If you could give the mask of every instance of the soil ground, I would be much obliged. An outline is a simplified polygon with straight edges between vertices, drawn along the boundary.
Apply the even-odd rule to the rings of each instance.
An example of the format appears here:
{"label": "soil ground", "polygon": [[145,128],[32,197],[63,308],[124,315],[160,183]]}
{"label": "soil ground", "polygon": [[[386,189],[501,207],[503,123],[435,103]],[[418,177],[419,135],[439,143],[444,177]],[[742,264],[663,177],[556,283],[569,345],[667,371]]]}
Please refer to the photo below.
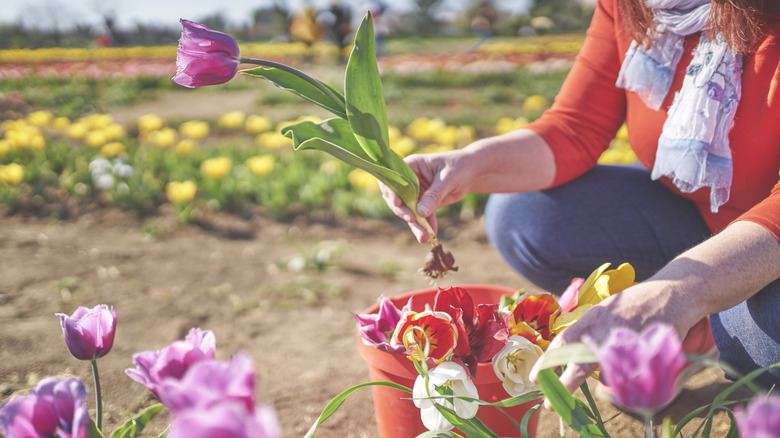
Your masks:
{"label": "soil ground", "polygon": [[[81,209],[69,221],[53,221],[47,218],[12,216],[0,219],[0,363],[0,393],[5,400],[16,391],[26,392],[36,380],[49,375],[75,375],[91,385],[89,365],[68,355],[55,312],[72,313],[76,307],[106,303],[115,306],[119,320],[114,349],[99,362],[104,389],[108,431],[133,412],[154,402],[149,392],[123,374],[135,352],[161,348],[184,336],[192,326],[212,330],[216,333],[218,358],[226,359],[239,351],[248,354],[255,362],[259,402],[275,406],[282,421],[285,437],[301,437],[331,398],[348,387],[368,380],[367,367],[357,353],[354,322],[349,311],[360,311],[372,304],[381,293],[392,295],[429,286],[429,281],[417,272],[428,249],[416,243],[402,223],[359,219],[344,223],[320,223],[304,217],[284,224],[256,215],[247,220],[225,215],[209,218],[210,227],[178,226],[169,213],[141,220],[135,214],[105,207]],[[534,287],[509,269],[486,241],[479,219],[446,227],[442,234],[445,246],[454,253],[461,269],[438,284],[483,283],[530,289]],[[376,432],[369,390],[361,390],[349,398],[336,415],[321,426],[318,437],[374,437]],[[692,379],[675,403],[660,415],[679,421],[685,413],[710,401],[727,384],[717,371],[705,371]],[[279,267],[281,261],[310,252],[324,242],[335,242],[345,250],[327,270],[290,271]],[[623,413],[608,424],[615,437],[642,436],[641,421]],[[537,438],[558,436],[558,420],[551,412],[542,412]],[[146,430],[155,437],[166,423],[164,415]],[[601,412],[609,418],[617,411],[604,401]],[[240,228],[244,233],[225,233]]]}

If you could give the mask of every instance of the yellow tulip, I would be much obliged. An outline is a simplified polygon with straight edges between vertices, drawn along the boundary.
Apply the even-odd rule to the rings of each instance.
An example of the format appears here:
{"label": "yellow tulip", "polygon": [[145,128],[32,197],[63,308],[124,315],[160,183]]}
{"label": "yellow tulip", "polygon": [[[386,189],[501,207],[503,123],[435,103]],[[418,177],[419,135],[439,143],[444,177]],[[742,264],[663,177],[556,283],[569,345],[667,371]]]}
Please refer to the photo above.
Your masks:
{"label": "yellow tulip", "polygon": [[93,114],[82,119],[93,129],[96,130],[100,130],[105,128],[114,122],[113,115],[109,114],[101,113]]}
{"label": "yellow tulip", "polygon": [[89,131],[89,128],[86,123],[82,122],[76,122],[72,124],[67,128],[66,136],[73,140],[78,140],[82,139],[86,136]]}
{"label": "yellow tulip", "polygon": [[101,129],[96,131],[90,131],[84,136],[84,141],[89,147],[98,148],[102,146],[108,142],[108,139],[105,133]]}
{"label": "yellow tulip", "polygon": [[525,99],[523,106],[523,110],[528,113],[535,114],[539,114],[545,110],[549,104],[548,100],[544,96],[538,95],[532,95]]}
{"label": "yellow tulip", "polygon": [[203,121],[195,120],[191,120],[183,123],[179,126],[179,132],[181,136],[186,138],[193,139],[197,140],[205,138],[209,134],[210,128],[207,122]]}
{"label": "yellow tulip", "polygon": [[276,131],[271,131],[258,134],[255,139],[259,145],[268,149],[279,149],[290,146],[292,141],[287,137],[283,136],[280,132]]}
{"label": "yellow tulip", "polygon": [[416,147],[415,141],[411,137],[403,136],[395,140],[390,140],[390,148],[400,156],[405,157],[414,151]]}
{"label": "yellow tulip", "polygon": [[178,142],[175,147],[175,151],[180,154],[188,154],[197,149],[199,144],[194,140],[186,138]]}
{"label": "yellow tulip", "polygon": [[475,141],[477,135],[476,130],[473,126],[464,125],[458,127],[456,133],[456,141],[458,146],[465,146]]}
{"label": "yellow tulip", "polygon": [[368,192],[377,193],[380,191],[378,186],[377,179],[371,174],[361,169],[357,168],[348,173],[348,179],[351,185],[359,189],[364,190]]}
{"label": "yellow tulip", "polygon": [[245,122],[244,127],[247,132],[251,134],[260,134],[258,133],[269,131],[273,126],[271,119],[265,116],[254,114],[252,114],[247,117]]}
{"label": "yellow tulip", "polygon": [[496,134],[500,135],[508,133],[514,131],[523,127],[527,125],[528,121],[526,118],[522,117],[514,119],[508,117],[504,117],[499,119],[495,127]]}
{"label": "yellow tulip", "polygon": [[41,111],[35,111],[27,115],[26,120],[33,125],[41,127],[47,125],[52,120],[53,116],[51,112],[47,111],[39,110]]}
{"label": "yellow tulip", "polygon": [[231,158],[225,157],[215,157],[203,161],[201,165],[201,172],[208,177],[215,179],[223,179],[229,172],[232,166]]}
{"label": "yellow tulip", "polygon": [[161,129],[165,124],[162,118],[158,115],[153,113],[149,113],[141,116],[137,119],[138,126],[141,133],[147,133]]}
{"label": "yellow tulip", "polygon": [[188,202],[195,198],[197,187],[195,182],[191,180],[186,181],[180,182],[172,181],[166,184],[166,195],[170,202],[175,204]]}
{"label": "yellow tulip", "polygon": [[108,158],[114,158],[120,155],[126,151],[125,145],[117,141],[113,141],[106,144],[101,147],[101,155],[102,155]]}
{"label": "yellow tulip", "polygon": [[275,162],[274,156],[269,154],[254,156],[247,159],[245,163],[246,167],[254,174],[259,176],[263,176],[269,174],[273,170]]}
{"label": "yellow tulip", "polygon": [[167,148],[172,146],[176,143],[177,139],[177,131],[169,127],[165,127],[158,130],[149,133],[147,138],[151,143],[160,148]]}
{"label": "yellow tulip", "polygon": [[45,148],[46,142],[45,138],[40,134],[34,134],[30,139],[29,144],[29,148],[33,150],[42,150]]}
{"label": "yellow tulip", "polygon": [[578,320],[591,308],[610,296],[620,292],[635,284],[635,272],[633,267],[629,263],[624,263],[612,270],[607,270],[611,263],[605,263],[594,271],[589,276],[579,288],[577,302],[577,307],[572,311],[558,315],[552,325],[551,330],[555,333],[559,333],[566,328]]}
{"label": "yellow tulip", "polygon": [[0,165],[0,182],[10,185],[16,185],[22,182],[24,175],[24,168],[22,165],[15,163],[11,163],[7,165]]}
{"label": "yellow tulip", "polygon": [[454,146],[457,144],[457,127],[453,126],[442,126],[441,128],[431,133],[433,141],[443,145]]}
{"label": "yellow tulip", "polygon": [[223,128],[228,129],[236,129],[241,128],[243,124],[245,119],[245,115],[242,111],[238,110],[233,110],[235,111],[230,111],[220,116],[218,120],[218,125]]}
{"label": "yellow tulip", "polygon": [[10,141],[6,139],[0,139],[0,156],[6,155],[8,153],[12,150],[16,149],[15,148],[14,144]]}
{"label": "yellow tulip", "polygon": [[628,129],[626,124],[623,124],[618,131],[615,138],[618,139],[624,140],[628,140],[629,138],[628,133]]}
{"label": "yellow tulip", "polygon": [[610,263],[605,263],[597,269],[588,277],[580,288],[578,296],[578,306],[585,304],[595,305],[608,297],[617,293],[635,284],[635,272],[633,267],[629,263],[624,263],[612,270],[606,270],[610,265]]}
{"label": "yellow tulip", "polygon": [[125,130],[123,126],[116,123],[112,123],[103,128],[104,135],[105,134],[108,141],[115,141],[120,139],[126,135]]}
{"label": "yellow tulip", "polygon": [[58,117],[56,118],[55,118],[51,121],[50,126],[54,129],[59,131],[63,131],[67,129],[70,125],[70,120],[66,117]]}

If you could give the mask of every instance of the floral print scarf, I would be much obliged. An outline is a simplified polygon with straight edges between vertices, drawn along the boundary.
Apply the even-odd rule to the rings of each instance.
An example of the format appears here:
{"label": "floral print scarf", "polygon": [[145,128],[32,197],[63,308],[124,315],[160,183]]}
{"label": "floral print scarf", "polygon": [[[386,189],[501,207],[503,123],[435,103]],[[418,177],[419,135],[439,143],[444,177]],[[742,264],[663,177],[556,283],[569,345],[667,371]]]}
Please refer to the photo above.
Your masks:
{"label": "floral print scarf", "polygon": [[[740,54],[731,51],[720,34],[712,41],[702,34],[695,49],[680,90],[675,96],[659,139],[655,163],[650,178],[669,177],[682,192],[692,192],[704,187],[710,187],[710,206],[713,213],[728,200],[732,176],[732,162],[728,136],[741,95],[742,58]],[[641,46],[634,40],[630,46],[622,65],[616,85],[639,95],[648,107],[658,110],[667,95],[684,48],[684,36],[703,31],[710,11],[710,0],[646,0],[646,4],[654,11],[658,35],[650,48]]]}

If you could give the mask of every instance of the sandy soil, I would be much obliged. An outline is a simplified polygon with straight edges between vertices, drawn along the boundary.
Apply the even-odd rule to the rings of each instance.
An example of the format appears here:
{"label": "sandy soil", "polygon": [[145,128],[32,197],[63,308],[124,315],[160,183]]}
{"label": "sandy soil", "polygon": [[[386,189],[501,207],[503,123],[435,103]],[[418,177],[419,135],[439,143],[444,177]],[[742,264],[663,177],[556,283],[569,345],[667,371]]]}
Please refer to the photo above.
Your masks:
{"label": "sandy soil", "polygon": [[[325,223],[302,217],[290,223],[278,223],[256,214],[247,220],[225,215],[207,218],[211,227],[178,226],[168,213],[142,220],[131,213],[105,208],[84,208],[66,222],[34,217],[0,217],[0,404],[17,392],[26,392],[37,379],[50,375],[74,374],[91,384],[90,366],[71,357],[66,349],[55,312],[72,313],[78,305],[91,306],[101,303],[114,305],[120,318],[114,348],[100,363],[109,431],[132,412],[153,402],[151,394],[124,375],[134,352],[163,348],[195,326],[216,332],[218,357],[225,359],[240,351],[249,355],[255,362],[259,402],[275,406],[282,421],[285,437],[302,437],[330,398],[348,387],[368,380],[367,367],[357,353],[354,322],[349,311],[360,311],[372,304],[381,293],[392,295],[429,286],[429,282],[417,272],[428,249],[417,244],[402,223],[359,220],[342,223]],[[487,243],[479,219],[443,227],[444,245],[454,253],[461,270],[438,284],[482,283],[521,288],[534,288],[508,268]],[[318,437],[371,437],[377,435],[369,391],[356,392],[320,430]],[[703,405],[727,385],[718,372],[707,371],[693,378],[676,402],[658,417],[671,416],[675,422],[695,407]],[[326,271],[291,271],[280,267],[288,257],[305,254],[324,242],[336,242],[344,251]],[[624,413],[608,424],[615,437],[642,436],[641,421]],[[553,413],[542,412],[537,437],[558,437],[558,422]],[[163,415],[143,436],[157,436],[166,423]],[[617,411],[608,403],[601,403],[607,418]],[[238,228],[242,233],[224,233]]]}

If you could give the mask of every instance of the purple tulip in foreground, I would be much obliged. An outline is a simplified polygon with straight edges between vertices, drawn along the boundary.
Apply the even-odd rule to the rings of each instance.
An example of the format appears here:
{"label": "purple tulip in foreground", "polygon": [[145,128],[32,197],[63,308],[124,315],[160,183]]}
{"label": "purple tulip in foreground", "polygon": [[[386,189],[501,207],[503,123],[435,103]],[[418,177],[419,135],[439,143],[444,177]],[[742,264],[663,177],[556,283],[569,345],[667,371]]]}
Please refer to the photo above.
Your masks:
{"label": "purple tulip in foreground", "polygon": [[364,343],[367,345],[373,346],[382,351],[397,353],[405,351],[404,345],[394,341],[394,332],[403,312],[396,307],[389,299],[382,295],[378,312],[374,314],[360,314],[352,313],[359,325],[359,333]]}
{"label": "purple tulip in foreground", "polygon": [[639,333],[627,328],[614,328],[604,345],[595,346],[588,342],[598,359],[601,370],[601,376],[605,384],[609,386],[614,402],[622,408],[647,416],[661,409],[671,402],[675,394],[674,388],[677,377],[685,362],[682,344],[676,331],[670,325],[652,324]]}
{"label": "purple tulip in foreground", "polygon": [[171,426],[170,438],[281,438],[281,428],[275,411],[271,407],[259,406],[250,411],[246,409],[241,403],[225,402],[211,406],[192,409],[174,416]]}
{"label": "purple tulip in foreground", "polygon": [[117,322],[117,315],[115,309],[106,305],[99,305],[91,309],[80,307],[70,316],[60,313],[56,314],[60,319],[66,345],[73,356],[81,360],[93,360],[104,356],[112,349]]}
{"label": "purple tulip in foreground", "polygon": [[89,419],[87,409],[84,403],[88,391],[85,386],[78,378],[70,378],[63,380],[51,377],[42,380],[36,385],[29,395],[13,399],[5,406],[0,409],[0,434],[8,438],[21,437],[32,437],[87,438]]}
{"label": "purple tulip in foreground", "polygon": [[184,341],[176,341],[162,350],[141,352],[133,355],[133,362],[137,367],[124,370],[129,377],[157,394],[160,386],[165,379],[181,379],[189,368],[195,363],[205,360],[214,359],[215,355],[216,342],[213,332],[192,328]]}
{"label": "purple tulip in foreground", "polygon": [[240,63],[240,54],[237,42],[227,34],[213,30],[204,25],[181,18],[183,29],[179,42],[177,54],[177,73],[172,80],[179,85],[191,88],[225,83],[234,77],[238,70]]}
{"label": "purple tulip in foreground", "polygon": [[740,438],[775,438],[780,436],[780,397],[773,395],[755,397],[747,406],[745,409],[735,409],[735,418]]}
{"label": "purple tulip in foreground", "polygon": [[254,409],[255,380],[253,363],[247,355],[237,354],[228,363],[215,360],[206,360],[193,364],[180,380],[168,379],[160,383],[158,394],[161,402],[174,414],[197,407],[214,405],[225,401],[229,401],[241,404],[248,410]]}

